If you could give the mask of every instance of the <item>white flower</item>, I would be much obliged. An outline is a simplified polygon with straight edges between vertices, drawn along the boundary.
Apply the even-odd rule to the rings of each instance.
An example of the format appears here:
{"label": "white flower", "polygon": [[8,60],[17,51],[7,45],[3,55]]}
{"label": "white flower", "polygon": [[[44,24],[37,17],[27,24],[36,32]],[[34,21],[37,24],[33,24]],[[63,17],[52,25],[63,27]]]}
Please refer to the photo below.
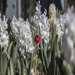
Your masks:
{"label": "white flower", "polygon": [[18,19],[17,21],[16,17],[13,17],[11,24],[11,28],[13,33],[14,33],[14,35],[18,37],[20,34],[20,30],[18,29],[22,26],[19,24],[18,23]]}
{"label": "white flower", "polygon": [[7,50],[9,40],[9,36],[7,30],[8,27],[7,24],[5,17],[4,17],[2,22],[1,18],[0,16],[0,44],[2,48],[3,46],[4,50]]}
{"label": "white flower", "polygon": [[56,24],[56,29],[58,37],[58,39],[59,41],[62,37],[64,33],[64,25],[65,23],[63,15],[60,15],[60,17],[55,19],[54,22],[55,26]]}
{"label": "white flower", "polygon": [[34,12],[38,15],[41,15],[41,9],[40,0],[37,4],[36,8],[36,12]]}
{"label": "white flower", "polygon": [[34,26],[37,32],[39,33],[40,31],[41,35],[41,38],[44,39],[44,42],[47,43],[49,42],[49,29],[48,25],[49,25],[48,19],[46,15],[47,15],[47,11],[45,10],[43,14],[41,14],[41,8],[40,4],[36,4],[38,5],[36,7],[37,9],[35,13],[33,18],[33,22],[35,25]]}
{"label": "white flower", "polygon": [[40,28],[41,38],[44,39],[45,43],[48,43],[49,41],[49,30],[48,23],[49,25],[48,19],[46,15],[47,14],[42,14],[40,17],[39,26]]}
{"label": "white flower", "polygon": [[22,33],[23,33],[22,37],[23,36],[22,38],[21,36],[22,40],[24,40],[24,43],[26,47],[26,51],[29,52],[33,52],[34,48],[33,44],[32,35],[30,28],[30,23],[29,25],[28,19],[25,23],[23,29],[22,27],[23,31]]}
{"label": "white flower", "polygon": [[23,55],[24,52],[26,48],[26,52],[28,52],[32,53],[34,49],[32,38],[32,34],[30,29],[30,25],[27,19],[25,22],[24,20],[20,18],[19,20],[16,20],[14,17],[13,20],[11,24],[11,26],[12,30],[15,35],[16,37],[17,35],[20,45],[20,50]]}

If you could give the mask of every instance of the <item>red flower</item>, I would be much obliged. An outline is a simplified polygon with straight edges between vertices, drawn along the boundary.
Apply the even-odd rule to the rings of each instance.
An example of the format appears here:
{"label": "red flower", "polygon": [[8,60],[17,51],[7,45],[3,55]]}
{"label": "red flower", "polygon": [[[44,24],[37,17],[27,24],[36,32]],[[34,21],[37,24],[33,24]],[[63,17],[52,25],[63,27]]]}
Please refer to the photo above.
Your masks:
{"label": "red flower", "polygon": [[35,34],[34,41],[35,39],[36,44],[38,44],[40,40],[40,38],[38,34]]}

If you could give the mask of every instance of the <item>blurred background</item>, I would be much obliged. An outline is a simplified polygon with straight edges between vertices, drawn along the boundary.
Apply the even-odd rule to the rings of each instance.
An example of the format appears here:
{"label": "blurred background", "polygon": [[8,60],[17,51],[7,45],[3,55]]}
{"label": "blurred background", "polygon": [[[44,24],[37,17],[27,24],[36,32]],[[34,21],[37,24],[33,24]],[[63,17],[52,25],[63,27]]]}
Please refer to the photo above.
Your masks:
{"label": "blurred background", "polygon": [[[7,16],[7,18],[12,18],[13,15],[17,17],[18,18],[19,17],[23,17],[25,19],[34,13],[35,9],[36,2],[39,0],[0,0],[0,10],[1,14],[3,14]],[[73,0],[40,0],[40,2],[42,7],[42,11],[43,13],[44,9],[47,9],[48,12],[49,5],[52,3],[55,3],[56,7],[60,10],[66,11],[69,4],[69,6],[70,6],[74,5],[75,7],[75,1]]]}

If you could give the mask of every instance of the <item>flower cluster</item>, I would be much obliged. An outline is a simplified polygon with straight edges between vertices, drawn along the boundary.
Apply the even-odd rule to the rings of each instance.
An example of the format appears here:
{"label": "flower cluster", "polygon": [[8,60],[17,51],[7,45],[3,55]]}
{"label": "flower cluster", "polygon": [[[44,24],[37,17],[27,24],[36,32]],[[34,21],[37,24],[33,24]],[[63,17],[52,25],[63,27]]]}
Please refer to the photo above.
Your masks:
{"label": "flower cluster", "polygon": [[56,29],[56,32],[58,36],[58,40],[60,40],[64,33],[64,28],[65,20],[63,15],[59,15],[59,17],[57,17],[57,13],[56,8],[54,4],[51,4],[49,7],[49,29],[51,25],[51,24],[55,25]]}
{"label": "flower cluster", "polygon": [[58,37],[58,39],[59,41],[62,37],[64,33],[64,26],[65,22],[64,17],[63,15],[60,15],[60,17],[55,19],[54,22],[55,26],[56,24],[56,29]]}
{"label": "flower cluster", "polygon": [[30,29],[30,25],[27,19],[25,22],[23,19],[20,18],[17,22],[16,18],[13,18],[11,25],[12,30],[15,35],[17,38],[19,42],[18,42],[20,46],[19,47],[21,48],[19,48],[22,53],[23,54],[26,48],[26,52],[31,52],[29,53],[33,52],[34,48],[32,40],[32,34]]}
{"label": "flower cluster", "polygon": [[0,44],[3,49],[4,47],[4,50],[7,50],[8,45],[9,41],[9,37],[7,29],[8,29],[7,23],[5,17],[4,15],[3,22],[0,16]]}
{"label": "flower cluster", "polygon": [[36,7],[36,11],[33,17],[33,23],[36,25],[34,27],[36,28],[38,33],[40,32],[42,40],[43,38],[44,40],[44,42],[47,43],[49,42],[49,29],[48,25],[49,25],[48,19],[46,15],[47,15],[47,13],[46,9],[42,15],[41,11],[41,7],[39,3],[38,3]]}

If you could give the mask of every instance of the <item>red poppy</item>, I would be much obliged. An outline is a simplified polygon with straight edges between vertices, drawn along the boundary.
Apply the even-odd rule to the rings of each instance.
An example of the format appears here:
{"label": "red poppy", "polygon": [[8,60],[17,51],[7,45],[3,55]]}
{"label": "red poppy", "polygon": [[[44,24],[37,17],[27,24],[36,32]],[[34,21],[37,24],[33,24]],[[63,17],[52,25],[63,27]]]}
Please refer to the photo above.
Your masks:
{"label": "red poppy", "polygon": [[35,39],[36,44],[38,44],[40,40],[40,38],[38,34],[35,34],[34,41]]}

